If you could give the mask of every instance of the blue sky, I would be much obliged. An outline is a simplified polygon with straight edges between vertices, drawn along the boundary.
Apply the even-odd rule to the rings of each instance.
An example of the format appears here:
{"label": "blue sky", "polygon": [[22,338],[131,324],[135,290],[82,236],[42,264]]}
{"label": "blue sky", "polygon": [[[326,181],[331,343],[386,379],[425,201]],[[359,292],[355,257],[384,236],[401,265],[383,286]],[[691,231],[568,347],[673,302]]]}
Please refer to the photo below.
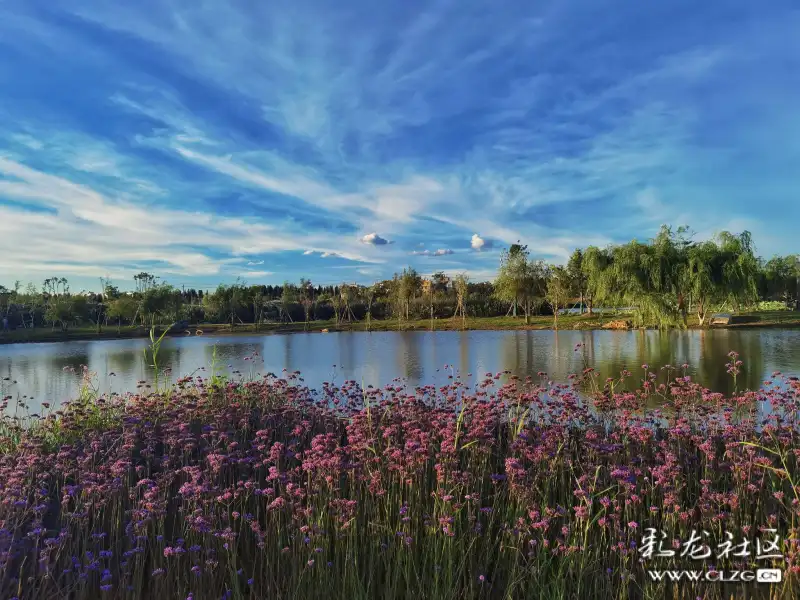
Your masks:
{"label": "blue sky", "polygon": [[410,264],[425,274],[438,270],[469,273],[475,280],[492,278],[502,247],[521,239],[538,258],[561,263],[574,247],[652,237],[661,223],[690,224],[701,238],[722,230],[751,230],[761,255],[795,252],[800,203],[800,13],[788,0],[762,4],[733,0],[642,2],[601,1],[503,2],[382,2],[143,0],[137,2],[9,0],[0,23],[0,284],[66,275],[76,288],[98,288],[98,277],[109,274],[123,288],[143,269],[175,284],[207,287],[241,277],[251,283],[274,283],[308,277],[317,283],[376,280]]}

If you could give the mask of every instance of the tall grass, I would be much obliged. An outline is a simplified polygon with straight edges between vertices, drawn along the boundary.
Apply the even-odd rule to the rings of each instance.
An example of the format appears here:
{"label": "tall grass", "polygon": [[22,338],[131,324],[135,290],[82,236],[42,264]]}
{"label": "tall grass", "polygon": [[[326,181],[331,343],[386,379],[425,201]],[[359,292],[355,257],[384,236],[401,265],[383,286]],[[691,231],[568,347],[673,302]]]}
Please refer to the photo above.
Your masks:
{"label": "tall grass", "polygon": [[[799,381],[776,374],[761,390],[725,398],[693,383],[681,370],[654,373],[645,367],[637,383],[629,372],[604,383],[588,368],[565,384],[491,374],[470,386],[455,373],[449,386],[408,389],[398,381],[379,390],[349,381],[314,392],[303,386],[298,374],[210,381],[186,377],[171,388],[148,394],[106,397],[92,394],[23,427],[10,416],[4,417],[0,438],[0,598],[389,598],[665,598],[796,597],[797,591],[798,490],[797,486]],[[783,557],[760,565],[784,568],[782,584],[657,583],[647,579],[644,568],[697,568],[704,563],[683,558],[642,560],[638,547],[648,526],[666,533],[668,545],[689,539],[692,530],[709,532],[709,539],[724,540],[727,532],[754,540],[763,526],[778,530]],[[754,568],[752,557],[704,561],[708,569]],[[733,355],[731,375],[741,364]],[[4,439],[11,429],[18,439]]]}

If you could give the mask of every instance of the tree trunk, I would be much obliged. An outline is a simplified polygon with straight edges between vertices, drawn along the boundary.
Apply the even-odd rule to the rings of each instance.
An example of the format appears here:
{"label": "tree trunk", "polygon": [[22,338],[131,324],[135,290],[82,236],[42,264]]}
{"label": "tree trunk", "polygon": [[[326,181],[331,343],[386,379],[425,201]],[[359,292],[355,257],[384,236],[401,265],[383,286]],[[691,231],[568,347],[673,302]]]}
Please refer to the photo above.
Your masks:
{"label": "tree trunk", "polygon": [[513,302],[513,317],[516,318],[517,316],[517,299],[515,298]]}
{"label": "tree trunk", "polygon": [[678,306],[683,322],[685,328],[688,324],[688,313],[685,298],[683,294],[678,294]]}
{"label": "tree trunk", "polygon": [[795,284],[795,291],[794,298],[795,296],[794,307],[794,311],[800,311],[800,276],[797,276]]}
{"label": "tree trunk", "polygon": [[580,304],[580,310],[579,314],[582,315],[584,311],[584,300],[583,291],[581,291],[580,294],[580,300],[579,298]]}

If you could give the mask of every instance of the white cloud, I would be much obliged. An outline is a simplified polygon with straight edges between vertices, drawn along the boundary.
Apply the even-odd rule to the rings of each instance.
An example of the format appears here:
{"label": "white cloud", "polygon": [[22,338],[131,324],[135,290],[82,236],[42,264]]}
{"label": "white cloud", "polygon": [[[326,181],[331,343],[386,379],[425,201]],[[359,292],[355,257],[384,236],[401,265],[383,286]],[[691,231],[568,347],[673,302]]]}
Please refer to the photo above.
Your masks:
{"label": "white cloud", "polygon": [[271,271],[245,271],[243,272],[239,272],[237,275],[244,278],[251,277],[265,277],[275,274]]}
{"label": "white cloud", "polygon": [[311,255],[315,252],[312,250],[307,250],[303,252],[303,255]]}
{"label": "white cloud", "polygon": [[363,243],[377,246],[391,244],[388,240],[373,232],[365,235],[359,239]]}
{"label": "white cloud", "polygon": [[476,250],[480,251],[486,244],[486,241],[477,234],[473,234],[471,241],[471,247]]}
{"label": "white cloud", "polygon": [[247,264],[249,266],[254,266],[263,265],[265,261],[263,260],[259,260],[261,261],[248,261]]}
{"label": "white cloud", "polygon": [[434,251],[427,250],[417,251],[413,251],[411,255],[426,256],[434,256],[434,257],[450,255],[454,254],[453,250],[449,249],[438,249]]}
{"label": "white cloud", "polygon": [[341,256],[338,253],[334,252],[323,252],[321,255],[322,258],[335,257]]}

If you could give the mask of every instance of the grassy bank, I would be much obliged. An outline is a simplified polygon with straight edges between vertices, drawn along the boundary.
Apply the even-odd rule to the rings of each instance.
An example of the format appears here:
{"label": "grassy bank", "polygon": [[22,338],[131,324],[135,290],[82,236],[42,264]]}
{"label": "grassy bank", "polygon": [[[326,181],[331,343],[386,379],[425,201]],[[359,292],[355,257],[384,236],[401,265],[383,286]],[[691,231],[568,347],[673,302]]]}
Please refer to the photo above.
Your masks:
{"label": "grassy bank", "polygon": [[[47,328],[21,329],[0,334],[0,344],[15,343],[140,338],[149,336],[149,328],[126,326],[119,328],[105,326],[99,334],[95,326],[70,328],[66,331]],[[364,321],[338,323],[331,321],[312,321],[307,325],[301,322],[279,324],[275,323],[262,324],[257,328],[252,324],[238,324],[232,328],[227,324],[197,324],[188,328],[193,336],[199,328],[203,335],[257,334],[311,332],[330,331],[367,331],[367,325]],[[466,330],[545,330],[554,328],[553,316],[533,316],[527,325],[523,317],[473,317],[466,320]],[[725,327],[731,328],[768,327],[800,327],[800,312],[786,311],[766,311],[740,314],[737,321]],[[581,329],[588,330],[599,329],[611,321],[625,319],[625,315],[581,315],[559,316],[558,329]],[[372,320],[370,331],[417,331],[430,330],[432,326],[430,319],[422,319],[399,322],[393,320]],[[434,319],[433,329],[439,331],[462,330],[461,319]],[[697,317],[689,317],[688,328],[700,328]],[[190,335],[185,332],[174,335]]]}
{"label": "grassy bank", "polygon": [[[723,398],[692,383],[681,371],[642,372],[634,379],[603,383],[589,370],[566,385],[529,381],[501,387],[492,375],[468,390],[457,377],[448,387],[361,389],[352,381],[314,395],[298,379],[188,380],[148,396],[98,397],[87,385],[80,399],[57,412],[27,422],[4,415],[0,427],[0,598],[60,598],[319,599],[492,598],[797,598],[800,503],[798,481],[800,384],[776,375],[761,392]],[[780,584],[653,582],[644,569],[751,571],[764,566],[783,570]],[[714,551],[708,559],[679,556],[695,532]],[[748,539],[750,552],[739,557],[719,551],[729,534],[736,544]],[[755,548],[777,538],[776,557],[756,560]],[[763,429],[755,401],[766,401],[775,415]],[[742,364],[733,356],[728,368],[734,379]],[[594,411],[575,394],[578,388],[589,394]],[[647,410],[655,396],[662,410]]]}

